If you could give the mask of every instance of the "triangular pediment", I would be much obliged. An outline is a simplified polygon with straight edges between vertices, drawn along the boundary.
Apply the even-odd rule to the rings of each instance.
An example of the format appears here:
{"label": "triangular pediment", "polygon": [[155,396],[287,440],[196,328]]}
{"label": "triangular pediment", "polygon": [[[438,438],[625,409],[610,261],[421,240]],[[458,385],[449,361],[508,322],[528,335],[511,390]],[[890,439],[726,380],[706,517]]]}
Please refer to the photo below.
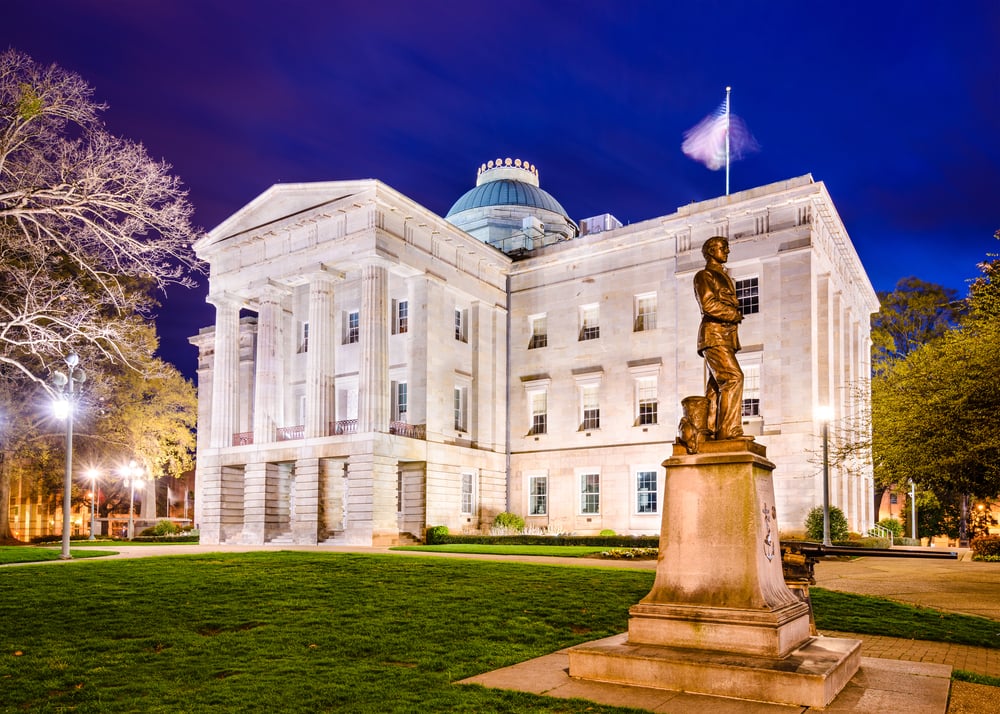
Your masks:
{"label": "triangular pediment", "polygon": [[371,196],[378,182],[372,179],[364,180],[319,182],[292,184],[275,184],[248,203],[208,233],[193,246],[197,252],[233,237],[246,233],[265,229],[269,226],[323,207],[365,194]]}

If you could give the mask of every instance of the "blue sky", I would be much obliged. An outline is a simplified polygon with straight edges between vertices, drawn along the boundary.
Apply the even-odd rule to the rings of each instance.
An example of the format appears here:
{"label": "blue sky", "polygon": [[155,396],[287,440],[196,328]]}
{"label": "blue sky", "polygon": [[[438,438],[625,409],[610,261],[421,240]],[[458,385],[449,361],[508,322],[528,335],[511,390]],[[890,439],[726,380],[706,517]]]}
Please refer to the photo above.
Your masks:
{"label": "blue sky", "polygon": [[[625,223],[652,218],[724,193],[724,173],[710,171],[680,153],[683,133],[716,108],[731,84],[734,112],[743,118],[761,149],[731,167],[733,192],[807,173],[826,183],[876,289],[887,290],[908,274],[964,291],[979,262],[1000,248],[993,236],[1000,223],[1000,4],[989,0],[807,3],[786,0],[669,2],[371,0],[367,1],[49,0],[4,8],[0,43],[80,73],[109,107],[104,116],[112,132],[143,142],[153,156],[168,161],[189,189],[199,227],[210,229],[274,183],[377,177],[441,215],[474,183],[477,166],[493,158],[512,156],[536,164],[543,184],[576,220],[609,211]],[[158,319],[164,355],[191,377],[196,355],[185,339],[213,320],[204,283],[198,291],[172,290]]]}

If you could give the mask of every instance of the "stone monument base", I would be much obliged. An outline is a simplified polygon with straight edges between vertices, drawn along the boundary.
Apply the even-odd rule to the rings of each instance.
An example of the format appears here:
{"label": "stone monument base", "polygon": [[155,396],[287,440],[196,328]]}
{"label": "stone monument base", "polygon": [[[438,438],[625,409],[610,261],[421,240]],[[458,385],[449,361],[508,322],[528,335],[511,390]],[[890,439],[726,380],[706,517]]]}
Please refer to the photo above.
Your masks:
{"label": "stone monument base", "polygon": [[568,649],[570,675],[575,678],[640,687],[813,707],[826,707],[856,674],[861,658],[861,641],[813,636],[786,657],[776,658],[643,644],[630,644],[625,633]]}

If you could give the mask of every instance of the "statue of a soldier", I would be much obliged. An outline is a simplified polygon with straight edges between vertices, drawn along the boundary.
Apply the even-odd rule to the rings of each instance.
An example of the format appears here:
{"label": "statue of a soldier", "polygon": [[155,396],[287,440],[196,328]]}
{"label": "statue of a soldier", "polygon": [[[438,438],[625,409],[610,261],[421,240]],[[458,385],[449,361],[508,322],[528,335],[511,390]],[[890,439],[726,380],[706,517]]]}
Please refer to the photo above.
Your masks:
{"label": "statue of a soldier", "polygon": [[742,438],[742,402],[744,375],[735,354],[740,350],[738,327],[744,316],[740,312],[734,282],[724,267],[730,252],[728,240],[724,237],[714,235],[701,246],[707,265],[694,276],[694,290],[701,309],[702,318],[698,334],[697,351],[707,362],[709,376],[706,388],[708,404],[707,428],[716,440]]}

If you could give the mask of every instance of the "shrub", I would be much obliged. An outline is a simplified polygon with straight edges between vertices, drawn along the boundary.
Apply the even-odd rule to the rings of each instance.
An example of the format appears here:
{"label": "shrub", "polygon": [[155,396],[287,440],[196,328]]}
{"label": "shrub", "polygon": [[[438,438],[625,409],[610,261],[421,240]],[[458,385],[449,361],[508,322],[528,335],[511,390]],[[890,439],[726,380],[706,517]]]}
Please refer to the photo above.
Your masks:
{"label": "shrub", "polygon": [[[830,533],[831,541],[843,541],[849,538],[849,527],[845,516],[842,510],[835,506],[830,506],[829,510],[830,516]],[[810,511],[805,521],[806,537],[810,540],[823,541],[823,509],[820,505]]]}
{"label": "shrub", "polygon": [[427,527],[425,541],[427,545],[440,544],[446,542],[445,540],[449,534],[449,530],[447,526],[442,525]]}
{"label": "shrub", "polygon": [[604,529],[600,531],[599,535],[602,536],[615,536],[616,534],[615,530],[609,529]]}
{"label": "shrub", "polygon": [[971,540],[970,544],[973,554],[973,560],[1000,561],[1000,535],[988,535],[984,536],[979,536]]}
{"label": "shrub", "polygon": [[518,533],[524,530],[525,522],[523,518],[515,514],[508,512],[501,512],[496,515],[493,522],[493,528],[506,530],[506,531]]}
{"label": "shrub", "polygon": [[893,543],[887,538],[869,537],[863,537],[859,536],[849,538],[845,540],[837,540],[831,539],[834,546],[844,546],[856,548],[879,549],[889,549]]}
{"label": "shrub", "polygon": [[178,533],[181,529],[171,521],[167,520],[160,520],[152,529],[152,535],[168,535]]}
{"label": "shrub", "polygon": [[903,525],[899,520],[892,518],[886,518],[879,521],[877,525],[887,529],[892,533],[894,539],[898,539],[904,537]]}

